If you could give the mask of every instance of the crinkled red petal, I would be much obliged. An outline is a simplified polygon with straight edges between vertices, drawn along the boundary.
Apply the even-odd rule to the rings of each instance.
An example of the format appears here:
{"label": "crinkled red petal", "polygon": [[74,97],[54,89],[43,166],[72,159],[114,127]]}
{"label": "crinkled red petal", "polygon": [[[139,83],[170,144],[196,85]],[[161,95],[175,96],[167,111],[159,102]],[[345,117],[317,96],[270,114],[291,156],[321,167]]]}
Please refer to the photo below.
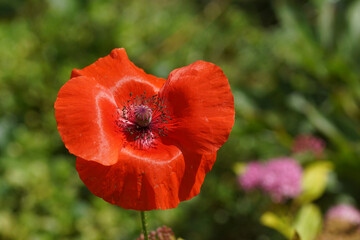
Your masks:
{"label": "crinkled red petal", "polygon": [[159,93],[160,97],[166,101],[169,110],[173,119],[173,126],[169,131],[167,138],[168,143],[174,142],[183,150],[194,152],[201,154],[216,152],[227,140],[234,123],[235,116],[233,95],[232,95],[228,81],[222,70],[214,64],[202,61],[198,61],[190,65],[173,71],[169,76]]}
{"label": "crinkled red petal", "polygon": [[85,184],[92,193],[110,203],[128,209],[143,211],[158,209],[167,209],[174,208],[182,201],[190,199],[198,194],[204,179],[206,173],[210,170],[214,163],[216,158],[216,153],[208,155],[189,154],[183,155],[179,149],[174,146],[166,146],[162,145],[157,149],[151,150],[149,154],[140,150],[128,149],[123,149],[119,156],[119,160],[116,164],[109,166],[105,166],[96,162],[86,160],[81,158],[77,158],[76,166],[80,177]]}
{"label": "crinkled red petal", "polygon": [[114,164],[117,160],[119,149],[121,145],[122,139],[121,135],[115,131],[115,115],[117,107],[114,97],[109,90],[94,80],[86,77],[78,77],[70,79],[60,90],[55,105],[55,115],[59,132],[68,150],[74,155],[91,160],[98,161],[105,165]]}
{"label": "crinkled red petal", "polygon": [[147,83],[153,87],[153,91],[158,92],[164,83],[165,79],[155,77],[155,76],[146,73],[141,69],[136,66],[129,60],[125,50],[126,49],[120,48],[112,50],[110,54],[105,57],[99,59],[94,63],[80,70],[76,69],[72,70],[71,78],[79,76],[85,76],[93,78],[98,82],[111,90],[112,89],[118,89],[122,84],[125,81],[133,80],[142,83]]}

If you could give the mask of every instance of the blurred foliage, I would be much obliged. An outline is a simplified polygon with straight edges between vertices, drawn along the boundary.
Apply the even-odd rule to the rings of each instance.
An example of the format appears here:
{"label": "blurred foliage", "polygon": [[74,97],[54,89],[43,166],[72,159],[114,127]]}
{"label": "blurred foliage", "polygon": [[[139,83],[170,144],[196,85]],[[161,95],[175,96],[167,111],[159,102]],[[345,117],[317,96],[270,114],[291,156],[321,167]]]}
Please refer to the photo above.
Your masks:
{"label": "blurred foliage", "polygon": [[138,213],[113,206],[92,195],[80,181],[75,169],[75,157],[68,154],[57,132],[53,106],[58,90],[68,80],[72,68],[82,68],[92,63],[98,58],[109,54],[113,48],[124,47],[132,61],[149,73],[165,78],[174,69],[201,59],[215,63],[223,69],[231,84],[236,106],[236,122],[227,144],[219,151],[218,160],[206,178],[200,195],[189,201],[181,203],[177,209],[150,212],[150,229],[165,224],[172,228],[177,235],[187,239],[245,239],[268,240],[284,239],[280,234],[257,223],[264,208],[260,198],[246,196],[238,187],[232,168],[234,163],[287,155],[294,137],[304,132],[323,137],[327,143],[327,156],[334,166],[334,174],[326,191],[316,202],[322,211],[332,204],[344,199],[355,204],[360,203],[360,101],[360,0],[311,0],[307,1],[265,0],[198,0],[194,1],[138,0],[0,0],[0,239],[134,239],[139,236],[140,226]]}
{"label": "blurred foliage", "polygon": [[295,227],[297,230],[302,240],[314,240],[318,234],[322,226],[322,218],[321,213],[319,209],[316,205],[312,204],[307,204],[303,206],[302,207],[297,216],[295,223]]}
{"label": "blurred foliage", "polygon": [[300,196],[295,200],[297,204],[305,204],[313,201],[322,196],[325,190],[327,183],[328,183],[329,173],[332,167],[331,163],[324,161],[320,162],[316,162],[309,165],[305,168],[303,175],[302,185],[302,192]]}

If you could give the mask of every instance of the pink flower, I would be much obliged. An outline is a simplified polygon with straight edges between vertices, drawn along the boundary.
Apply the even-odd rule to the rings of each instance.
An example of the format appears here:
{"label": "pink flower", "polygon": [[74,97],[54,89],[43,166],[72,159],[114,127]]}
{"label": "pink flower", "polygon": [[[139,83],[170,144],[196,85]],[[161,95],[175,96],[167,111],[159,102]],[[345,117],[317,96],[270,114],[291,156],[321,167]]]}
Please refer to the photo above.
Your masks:
{"label": "pink flower", "polygon": [[326,214],[326,219],[329,220],[340,220],[354,224],[359,225],[360,225],[360,212],[354,207],[350,205],[344,204],[339,204],[329,209],[327,213]]}
{"label": "pink flower", "polygon": [[322,154],[324,150],[325,146],[325,144],[324,140],[321,139],[310,135],[300,135],[295,138],[292,148],[292,151],[295,153],[305,152],[308,151],[312,152],[316,155],[318,156]]}
{"label": "pink flower", "polygon": [[284,157],[284,158],[273,159],[266,163],[262,164],[257,162],[253,162],[249,163],[247,167],[245,172],[238,178],[240,184],[245,191],[251,191],[249,190],[259,189],[270,195],[270,196],[274,202],[280,202],[287,198],[293,198],[299,195],[301,191],[302,169],[300,165],[293,159]]}
{"label": "pink flower", "polygon": [[263,173],[261,185],[263,190],[268,193],[275,202],[280,202],[287,198],[293,198],[299,195],[301,191],[302,167],[293,159],[284,157],[270,160],[266,165],[264,173]]}
{"label": "pink flower", "polygon": [[239,183],[242,187],[244,190],[249,191],[257,188],[261,186],[261,178],[263,174],[263,167],[260,163],[256,162],[251,162],[247,165],[245,173],[239,176],[238,179]]}
{"label": "pink flower", "polygon": [[[149,240],[175,240],[176,238],[174,233],[171,228],[168,227],[164,225],[164,226],[157,228],[157,230],[155,231],[151,231],[148,236]],[[144,240],[144,236],[142,233],[139,239],[138,237],[137,240]]]}

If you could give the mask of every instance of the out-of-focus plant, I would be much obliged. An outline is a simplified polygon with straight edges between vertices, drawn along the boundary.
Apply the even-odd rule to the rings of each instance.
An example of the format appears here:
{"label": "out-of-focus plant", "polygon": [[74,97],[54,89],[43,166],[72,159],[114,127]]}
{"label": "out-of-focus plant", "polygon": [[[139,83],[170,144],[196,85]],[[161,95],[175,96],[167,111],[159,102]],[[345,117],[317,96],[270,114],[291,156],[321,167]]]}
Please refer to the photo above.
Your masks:
{"label": "out-of-focus plant", "polygon": [[[320,208],[324,201],[322,197],[334,194],[339,194],[336,198],[347,198],[353,201],[358,197],[341,193],[339,189],[349,188],[338,182],[337,176],[357,184],[359,183],[357,175],[359,164],[358,158],[359,154],[358,148],[360,128],[355,119],[359,117],[360,95],[359,67],[360,51],[360,24],[360,1],[336,1],[316,0],[304,2],[299,2],[279,0],[272,2],[280,27],[273,35],[275,59],[283,64],[279,69],[279,78],[288,83],[292,92],[288,94],[288,107],[306,117],[312,128],[327,138],[331,145],[332,150],[331,154],[316,154],[316,149],[322,149],[322,144],[305,140],[313,146],[312,154],[294,152],[294,156],[304,165],[303,186],[301,195],[284,205],[275,207],[271,205],[270,211],[265,212],[261,219],[262,223],[277,230],[288,238],[313,240],[319,234],[323,224]],[[274,118],[272,123],[279,129],[279,137],[288,142],[289,136],[280,131],[287,121],[278,121]],[[314,162],[314,158],[323,160]],[[303,128],[309,130],[309,125]],[[256,112],[257,108],[251,108]],[[246,169],[244,165],[240,168]]]}
{"label": "out-of-focus plant", "polygon": [[[317,160],[316,156],[323,152],[323,140],[307,135],[305,143],[311,142],[322,143],[320,152],[320,145],[314,148],[314,144],[304,144],[304,136],[296,138],[293,145],[298,150],[294,152],[294,157],[299,156],[299,153],[310,152],[314,152],[312,160],[304,162],[304,171],[294,159],[290,158],[271,159],[264,163],[252,162],[246,165],[236,165],[234,170],[239,172],[239,183],[245,191],[249,191],[259,189],[266,193],[270,196],[273,203],[269,205],[260,218],[260,222],[264,225],[274,229],[281,233],[288,239],[314,240],[321,230],[322,226],[322,216],[320,208],[313,202],[324,194],[327,184],[329,175],[333,167],[331,162],[323,160]],[[299,140],[301,144],[299,148]]]}
{"label": "out-of-focus plant", "polygon": [[[309,135],[301,135],[296,137],[292,145],[292,149],[291,149],[294,154],[303,155],[310,155],[309,158],[313,157],[312,155],[316,155],[317,158],[321,158],[323,154],[325,147],[325,141],[320,138]],[[296,157],[299,158],[299,156]]]}
{"label": "out-of-focus plant", "polygon": [[[159,227],[155,230],[157,231],[150,231],[149,236],[148,235],[149,240],[184,240],[181,238],[176,238],[174,233],[171,228],[168,227],[164,225],[165,226]],[[139,239],[138,237],[137,240],[144,240],[144,236],[142,233]]]}
{"label": "out-of-focus plant", "polygon": [[[359,117],[360,95],[359,67],[360,55],[360,27],[359,23],[360,15],[360,1],[340,1],[312,0],[305,4],[301,4],[289,1],[274,1],[274,8],[281,27],[274,35],[276,44],[274,48],[276,57],[285,62],[289,80],[296,89],[308,89],[300,93],[294,93],[289,96],[289,106],[296,111],[305,115],[316,128],[320,132],[329,139],[337,150],[331,157],[335,164],[341,167],[337,170],[342,173],[344,165],[354,166],[358,164],[355,160],[357,153],[353,151],[356,141],[349,140],[345,135],[352,134],[359,133],[360,129],[353,119]],[[322,104],[324,97],[329,97],[329,101],[326,106]],[[326,116],[322,111],[326,108],[331,108]],[[314,97],[315,101],[309,102],[309,97]],[[329,115],[333,116],[340,114],[330,120]],[[350,167],[345,171],[351,171]],[[349,178],[354,174],[348,174]],[[313,84],[313,89],[309,86]]]}
{"label": "out-of-focus plant", "polygon": [[248,164],[244,173],[239,176],[239,182],[244,190],[249,191],[256,189],[260,189],[271,197],[272,201],[279,203],[284,202],[286,199],[291,198],[298,196],[301,190],[301,186],[302,170],[298,163],[294,159],[288,158],[278,158],[276,159],[270,159],[266,164],[260,164],[256,162],[252,162]]}
{"label": "out-of-focus plant", "polygon": [[339,239],[348,240],[356,240],[360,239],[360,211],[354,207],[348,204],[340,204],[330,208],[325,215],[325,219],[324,228],[321,234],[316,240],[335,240]]}

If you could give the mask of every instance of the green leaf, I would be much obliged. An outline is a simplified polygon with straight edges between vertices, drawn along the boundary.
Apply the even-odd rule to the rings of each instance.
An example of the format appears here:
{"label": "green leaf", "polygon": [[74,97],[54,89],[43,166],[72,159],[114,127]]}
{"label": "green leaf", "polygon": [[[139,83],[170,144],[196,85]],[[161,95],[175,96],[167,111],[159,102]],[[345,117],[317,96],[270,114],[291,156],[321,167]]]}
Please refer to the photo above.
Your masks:
{"label": "green leaf", "polygon": [[318,29],[321,42],[324,47],[330,47],[333,41],[334,28],[335,18],[335,13],[336,9],[335,8],[335,4],[332,2],[325,1],[321,6],[318,19]]}
{"label": "green leaf", "polygon": [[276,213],[270,212],[266,212],[260,217],[260,222],[265,226],[275,229],[287,238],[291,240],[295,232],[293,227],[292,226],[289,218],[284,217],[274,214]]}
{"label": "green leaf", "polygon": [[350,37],[352,41],[352,42],[355,46],[359,44],[358,43],[360,39],[360,28],[359,24],[360,20],[360,0],[359,0],[357,1],[356,1],[350,6],[348,11],[347,16],[349,27]]}
{"label": "green leaf", "polygon": [[297,111],[301,112],[307,116],[309,120],[314,126],[315,127],[324,134],[333,140],[336,141],[336,139],[343,139],[343,137],[339,131],[334,124],[319,111],[310,102],[306,100],[304,96],[294,93],[296,94],[291,94],[289,98],[289,103],[290,107]]}
{"label": "green leaf", "polygon": [[302,184],[302,193],[295,201],[299,204],[303,204],[308,203],[320,197],[324,193],[326,186],[328,178],[328,174],[333,167],[331,162],[327,161],[320,161],[322,162],[317,162],[310,165],[304,170]]}
{"label": "green leaf", "polygon": [[322,217],[320,209],[315,205],[313,204],[307,204],[303,206],[302,206],[297,215],[294,225],[294,227],[299,235],[300,238],[296,238],[296,236],[295,235],[293,239],[310,240],[314,240],[317,235],[321,229],[322,225]]}

